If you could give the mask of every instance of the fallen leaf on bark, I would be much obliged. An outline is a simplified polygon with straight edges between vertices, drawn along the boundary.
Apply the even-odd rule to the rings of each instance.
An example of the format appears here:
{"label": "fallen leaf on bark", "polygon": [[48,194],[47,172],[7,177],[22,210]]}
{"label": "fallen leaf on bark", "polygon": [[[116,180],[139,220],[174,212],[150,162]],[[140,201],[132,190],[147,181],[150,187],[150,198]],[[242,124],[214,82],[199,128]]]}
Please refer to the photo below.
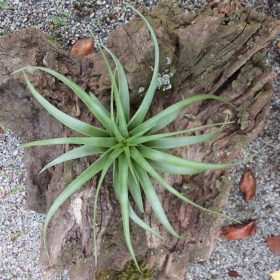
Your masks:
{"label": "fallen leaf on bark", "polygon": [[235,277],[239,277],[240,276],[238,272],[234,270],[229,270],[228,273],[229,276],[234,278]]}
{"label": "fallen leaf on bark", "polygon": [[280,270],[270,273],[270,275],[272,278],[272,280],[280,280]]}
{"label": "fallen leaf on bark", "polygon": [[250,235],[255,233],[256,230],[255,221],[250,221],[250,222],[228,226],[222,228],[220,233],[225,239],[230,240],[236,240],[244,238],[250,236]]}
{"label": "fallen leaf on bark", "polygon": [[90,38],[82,38],[75,42],[73,46],[72,46],[70,50],[70,54],[77,57],[84,57],[90,54],[94,51],[93,46],[94,48],[94,43],[92,39]]}
{"label": "fallen leaf on bark", "polygon": [[255,195],[256,189],[256,181],[254,173],[249,169],[246,169],[241,178],[240,184],[239,184],[241,193],[244,193],[244,198],[246,202],[250,201]]}
{"label": "fallen leaf on bark", "polygon": [[280,255],[280,236],[274,236],[270,237],[267,237],[266,239],[269,249],[273,252],[279,255]]}
{"label": "fallen leaf on bark", "polygon": [[1,135],[4,131],[4,130],[0,125],[0,133]]}

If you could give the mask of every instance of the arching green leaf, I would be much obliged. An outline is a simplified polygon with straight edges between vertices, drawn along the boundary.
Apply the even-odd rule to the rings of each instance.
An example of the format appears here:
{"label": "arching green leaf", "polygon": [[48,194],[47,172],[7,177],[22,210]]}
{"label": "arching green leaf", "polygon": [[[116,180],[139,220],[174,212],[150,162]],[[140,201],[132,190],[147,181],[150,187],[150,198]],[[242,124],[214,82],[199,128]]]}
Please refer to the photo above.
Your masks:
{"label": "arching green leaf", "polygon": [[172,137],[146,142],[146,146],[153,148],[164,149],[168,149],[186,146],[196,144],[210,140],[217,136],[217,131],[213,131],[215,132],[205,133],[200,135],[190,136]]}
{"label": "arching green leaf", "polygon": [[160,201],[156,193],[148,175],[147,174],[140,166],[137,166],[136,171],[139,177],[141,185],[150,204],[156,216],[160,222],[170,234],[178,238],[180,238],[179,236],[171,225],[163,209]]}
{"label": "arching green leaf", "polygon": [[236,109],[237,108],[222,98],[218,96],[207,94],[202,94],[200,95],[195,95],[178,102],[170,106],[151,118],[140,124],[129,133],[132,135],[134,135],[141,132],[141,131],[145,131],[146,128],[152,127],[149,133],[155,132],[160,130],[165,127],[170,123],[175,120],[175,119],[180,113],[183,108],[190,104],[194,102],[208,100],[216,100],[224,103]]}
{"label": "arching green leaf", "polygon": [[133,176],[132,172],[130,170],[128,177],[128,182],[129,190],[140,212],[144,212],[144,209],[142,197],[141,190],[139,182],[137,178],[134,178],[137,176]]}
{"label": "arching green leaf", "polygon": [[153,99],[156,90],[158,85],[158,81],[159,61],[159,52],[160,54],[158,42],[154,31],[152,27],[146,18],[137,10],[132,6],[128,4],[127,6],[131,8],[135,13],[139,15],[144,22],[147,27],[149,31],[154,45],[155,53],[155,60],[153,69],[153,73],[151,81],[147,91],[141,104],[129,123],[129,129],[132,129],[141,124],[145,117],[149,109]]}
{"label": "arching green leaf", "polygon": [[107,150],[105,148],[92,146],[84,145],[84,146],[76,148],[63,154],[52,161],[43,168],[40,172],[41,173],[47,169],[58,164],[71,160],[84,157],[101,153],[103,153]]}
{"label": "arching green leaf", "polygon": [[48,256],[49,258],[49,254],[48,252],[46,235],[49,222],[60,207],[68,198],[78,190],[87,182],[100,171],[103,169],[106,164],[108,160],[109,156],[108,152],[104,154],[99,158],[99,159],[92,164],[85,170],[73,181],[60,193],[54,201],[47,213],[45,221],[43,228],[43,232],[45,248]]}
{"label": "arching green leaf", "polygon": [[146,231],[155,236],[161,239],[163,239],[161,235],[156,231],[154,230],[146,223],[141,219],[139,217],[134,211],[131,206],[130,204],[129,206],[129,211],[131,220],[135,223],[141,227]]}
{"label": "arching green leaf", "polygon": [[158,161],[149,160],[148,162],[153,166],[153,168],[161,172],[172,174],[183,175],[192,175],[196,174],[201,173],[201,170],[199,169],[183,166],[176,166],[173,164],[166,163]]}
{"label": "arching green leaf", "polygon": [[91,92],[91,96],[84,91],[81,87],[63,75],[51,69],[43,67],[33,66],[28,66],[34,69],[35,69],[43,71],[53,76],[64,83],[66,85],[81,99],[86,106],[91,112],[110,133],[113,133],[110,120],[110,115],[108,111],[104,110],[104,106],[100,106],[100,102],[95,103],[92,99],[93,94]]}
{"label": "arching green leaf", "polygon": [[100,147],[111,147],[115,145],[116,143],[116,139],[111,137],[68,137],[64,138],[60,138],[48,139],[34,141],[23,144],[18,147],[21,148],[25,148],[37,146],[51,145],[64,144],[69,144],[86,145],[90,145]]}
{"label": "arching green leaf", "polygon": [[117,148],[111,152],[109,156],[107,161],[103,167],[102,172],[98,181],[98,184],[96,189],[94,202],[93,217],[93,240],[95,255],[95,266],[97,266],[97,255],[96,244],[97,246],[96,237],[96,218],[97,206],[100,190],[106,174],[108,170],[113,163],[116,159],[122,152],[123,151],[119,148]]}
{"label": "arching green leaf", "polygon": [[204,211],[215,215],[221,216],[239,223],[239,221],[230,217],[226,215],[210,209],[205,208],[195,203],[180,193],[167,183],[153,168],[137,150],[138,149],[132,148],[132,156],[135,161],[147,172],[154,178],[167,190],[173,194],[186,203],[191,205]]}
{"label": "arching green leaf", "polygon": [[119,60],[111,50],[106,47],[107,46],[102,45],[103,48],[110,54],[114,61],[115,62],[118,75],[118,84],[120,100],[126,119],[127,123],[129,121],[130,117],[130,100],[128,84],[125,72],[123,67]]}
{"label": "arching green leaf", "polygon": [[132,258],[139,272],[141,272],[140,268],[137,261],[134,251],[132,246],[130,233],[129,218],[129,211],[128,188],[128,166],[125,160],[125,156],[122,154],[119,158],[118,165],[118,170],[115,170],[114,185],[115,190],[116,188],[116,193],[118,194],[118,198],[120,203],[122,218],[124,234],[126,244]]}
{"label": "arching green leaf", "polygon": [[54,117],[60,122],[66,126],[82,134],[89,136],[105,136],[109,133],[102,129],[93,126],[68,115],[58,109],[46,100],[33,86],[25,72],[24,71],[23,75],[28,88],[34,97],[48,112],[48,113]]}
{"label": "arching green leaf", "polygon": [[[205,125],[178,131],[164,133],[156,134],[145,136],[141,136],[143,132],[139,132],[139,134],[137,134],[129,138],[129,143],[136,145],[139,144],[151,141],[162,139],[166,137],[176,136],[177,135],[194,132],[200,130],[211,127],[221,125],[225,125],[235,123],[233,122],[226,122],[222,123],[218,123]],[[145,131],[146,134],[151,127]],[[220,130],[219,128],[218,132]]]}
{"label": "arching green leaf", "polygon": [[118,124],[120,131],[123,135],[128,136],[128,131],[127,127],[126,120],[120,97],[119,89],[118,89],[114,74],[112,70],[109,62],[104,52],[103,51],[102,46],[97,41],[97,46],[98,46],[104,60],[105,64],[106,67],[109,74],[109,76],[111,80],[111,86],[113,90],[113,93],[116,104],[117,110],[117,115],[119,123]]}
{"label": "arching green leaf", "polygon": [[144,146],[138,147],[141,154],[141,155],[147,158],[152,160],[174,165],[180,167],[192,168],[201,170],[201,172],[207,170],[223,169],[232,167],[235,164],[231,163],[226,163],[222,164],[216,163],[208,163],[200,162],[192,160],[185,159],[166,153],[153,149]]}

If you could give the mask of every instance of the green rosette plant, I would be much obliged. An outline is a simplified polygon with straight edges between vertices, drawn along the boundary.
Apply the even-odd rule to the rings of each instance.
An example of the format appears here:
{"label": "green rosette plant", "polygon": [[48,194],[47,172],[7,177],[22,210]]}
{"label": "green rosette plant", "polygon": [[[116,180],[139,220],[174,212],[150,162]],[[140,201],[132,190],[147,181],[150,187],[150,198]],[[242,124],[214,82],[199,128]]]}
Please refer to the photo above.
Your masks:
{"label": "green rosette plant", "polygon": [[[153,42],[155,58],[151,82],[137,111],[131,115],[128,83],[124,69],[118,58],[108,49],[104,45],[97,43],[106,65],[111,82],[111,98],[110,109],[105,108],[93,93],[89,93],[65,76],[49,68],[33,66],[27,66],[15,72],[22,72],[28,88],[34,97],[48,112],[60,122],[80,135],[76,137],[68,137],[34,141],[20,146],[24,148],[38,146],[64,144],[79,145],[50,162],[41,171],[70,160],[95,155],[99,158],[73,180],[57,197],[48,210],[43,228],[44,243],[48,256],[47,243],[47,227],[52,218],[61,205],[95,175],[100,174],[94,199],[93,220],[93,239],[97,264],[96,241],[96,214],[98,198],[104,179],[109,169],[113,168],[113,189],[120,206],[124,236],[127,247],[136,266],[140,270],[132,245],[130,231],[130,220],[151,234],[162,239],[160,233],[151,228],[136,212],[144,213],[143,196],[149,202],[156,217],[168,232],[176,238],[180,238],[169,221],[153,186],[152,179],[156,181],[165,189],[184,202],[211,214],[224,216],[230,218],[223,214],[203,207],[195,203],[179,192],[164,180],[160,174],[160,172],[183,175],[193,175],[208,170],[222,169],[232,167],[233,163],[204,163],[175,156],[171,152],[173,148],[182,147],[207,141],[216,137],[227,122],[207,125],[179,131],[164,133],[158,133],[173,121],[187,105],[197,101],[212,100],[220,101],[234,107],[223,99],[217,96],[209,94],[202,94],[189,97],[178,102],[163,110],[149,119],[145,119],[158,85],[159,59],[159,47],[155,33],[147,19],[137,10],[133,7],[128,5],[133,11],[141,17],[149,31]],[[99,122],[102,128],[97,127],[66,114],[58,109],[48,101],[38,92],[30,81],[27,72],[40,70],[51,75],[65,84],[77,95],[88,109]],[[187,136],[185,134],[215,126],[221,126],[211,132],[197,135]],[[116,66],[112,69],[105,54],[105,51],[110,55]],[[137,207],[137,212],[133,207]]]}

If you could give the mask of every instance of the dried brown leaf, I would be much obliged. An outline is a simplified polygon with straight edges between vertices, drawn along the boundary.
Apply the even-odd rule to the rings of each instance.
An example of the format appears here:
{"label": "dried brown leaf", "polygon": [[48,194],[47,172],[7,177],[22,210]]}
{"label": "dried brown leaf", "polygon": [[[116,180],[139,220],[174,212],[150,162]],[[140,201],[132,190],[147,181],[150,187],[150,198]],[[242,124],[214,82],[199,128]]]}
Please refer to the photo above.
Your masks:
{"label": "dried brown leaf", "polygon": [[70,54],[73,56],[80,57],[84,57],[92,53],[93,53],[94,49],[94,43],[92,39],[93,38],[82,38],[75,42],[73,46],[72,46],[70,50]]}
{"label": "dried brown leaf", "polygon": [[255,195],[256,191],[256,181],[254,173],[249,169],[246,169],[241,178],[240,184],[239,184],[241,193],[244,193],[244,198],[246,202],[250,201]]}
{"label": "dried brown leaf", "polygon": [[225,239],[230,240],[236,240],[244,238],[250,236],[250,235],[255,233],[256,229],[255,225],[255,221],[250,221],[242,224],[238,224],[225,227],[222,228],[220,233]]}
{"label": "dried brown leaf", "polygon": [[280,255],[280,234],[279,236],[275,236],[267,237],[266,239],[269,249],[273,252],[279,255]]}
{"label": "dried brown leaf", "polygon": [[229,270],[228,273],[229,276],[234,278],[235,277],[239,277],[240,276],[238,272],[234,270]]}

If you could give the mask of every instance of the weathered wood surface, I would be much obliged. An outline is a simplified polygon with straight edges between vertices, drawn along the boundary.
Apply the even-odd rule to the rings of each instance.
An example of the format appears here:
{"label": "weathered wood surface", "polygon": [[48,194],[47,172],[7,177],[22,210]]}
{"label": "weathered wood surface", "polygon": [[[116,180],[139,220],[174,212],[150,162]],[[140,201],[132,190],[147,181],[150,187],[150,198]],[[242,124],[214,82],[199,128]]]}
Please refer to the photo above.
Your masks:
{"label": "weathered wood surface", "polygon": [[[184,149],[176,149],[173,153],[184,157],[213,162],[227,162],[233,160],[248,143],[252,141],[263,127],[272,93],[271,82],[275,75],[265,64],[267,48],[273,37],[280,33],[280,22],[270,17],[238,4],[230,6],[209,3],[206,8],[189,13],[183,12],[174,2],[166,0],[150,12],[149,19],[156,31],[161,49],[161,75],[172,73],[171,82],[172,88],[165,91],[159,90],[151,110],[151,115],[183,98],[194,94],[207,92],[223,96],[240,108],[238,113],[223,105],[213,102],[197,103],[186,108],[179,118],[168,127],[170,131],[223,120],[225,112],[230,113],[231,119],[240,123],[227,127],[220,137],[213,142]],[[50,224],[48,236],[52,264],[48,264],[43,248],[41,260],[44,264],[58,268],[68,267],[72,279],[109,279],[134,279],[181,279],[188,264],[194,261],[207,259],[211,253],[218,233],[220,218],[211,216],[185,204],[166,192],[159,186],[155,185],[170,220],[177,231],[184,239],[178,240],[169,236],[151,214],[150,206],[146,203],[145,220],[161,232],[165,238],[163,242],[147,234],[137,227],[132,226],[133,244],[137,255],[149,272],[142,278],[130,267],[124,265],[131,259],[123,241],[119,209],[112,190],[109,175],[101,193],[98,212],[98,265],[95,269],[92,250],[92,208],[96,179],[91,181],[63,205]],[[49,42],[46,36],[36,29],[29,29],[14,35],[9,35],[0,39],[0,120],[17,133],[23,142],[35,139],[42,139],[69,135],[69,131],[46,113],[32,98],[19,75],[10,75],[14,70],[29,64],[47,66],[68,76],[88,90],[95,92],[104,104],[108,104],[110,84],[100,55],[96,53],[82,60],[76,59]],[[25,151],[25,160],[27,171],[27,206],[39,212],[45,212],[67,183],[83,170],[93,159],[73,162],[57,166],[38,176],[39,170],[48,162],[70,147],[58,147],[34,148]],[[136,109],[143,95],[138,90],[142,87],[146,88],[150,80],[153,57],[153,47],[147,30],[137,17],[110,34],[108,43],[124,64],[128,77],[132,100]],[[198,176],[165,176],[169,182],[194,201],[212,209],[222,210],[229,194],[228,170],[207,172]],[[41,93],[60,109],[76,117],[95,123],[91,116],[81,103],[63,84],[46,75],[37,72],[32,74],[32,79]],[[114,270],[125,267],[118,277]],[[150,270],[155,272],[151,278]]]}

